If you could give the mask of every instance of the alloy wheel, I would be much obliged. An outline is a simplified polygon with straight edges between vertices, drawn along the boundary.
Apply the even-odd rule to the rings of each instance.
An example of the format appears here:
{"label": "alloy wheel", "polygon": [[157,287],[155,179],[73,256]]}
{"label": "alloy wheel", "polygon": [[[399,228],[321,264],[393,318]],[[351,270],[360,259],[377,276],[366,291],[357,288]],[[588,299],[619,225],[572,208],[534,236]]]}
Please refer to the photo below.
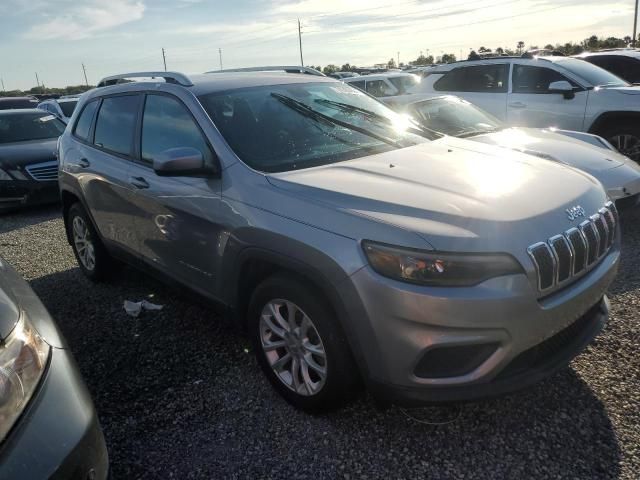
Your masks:
{"label": "alloy wheel", "polygon": [[93,271],[95,267],[95,250],[89,230],[84,219],[79,216],[75,216],[72,223],[73,229],[73,242],[80,261],[85,268],[90,271]]}
{"label": "alloy wheel", "polygon": [[325,348],[316,328],[311,319],[295,303],[282,299],[275,299],[268,302],[263,308],[259,324],[261,346],[269,364],[279,380],[290,389],[301,396],[309,396],[317,394],[324,386],[327,376],[327,365]]}
{"label": "alloy wheel", "polygon": [[634,135],[628,134],[619,134],[609,138],[609,142],[622,154],[637,162],[640,162],[640,138]]}

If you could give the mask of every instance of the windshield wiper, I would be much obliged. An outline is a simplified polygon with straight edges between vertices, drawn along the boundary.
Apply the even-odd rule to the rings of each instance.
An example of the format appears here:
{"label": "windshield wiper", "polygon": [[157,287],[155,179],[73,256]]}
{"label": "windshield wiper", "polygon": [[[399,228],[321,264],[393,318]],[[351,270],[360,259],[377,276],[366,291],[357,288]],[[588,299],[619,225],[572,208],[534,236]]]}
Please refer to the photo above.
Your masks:
{"label": "windshield wiper", "polygon": [[383,142],[397,148],[403,148],[402,145],[394,140],[370,131],[370,130],[336,119],[317,111],[299,100],[277,93],[271,93],[271,96],[286,106],[306,117],[313,119],[321,123],[328,124],[333,126],[337,125],[362,134]]}
{"label": "windshield wiper", "polygon": [[344,111],[351,113],[357,112],[367,117],[374,119],[379,120],[387,124],[391,124],[392,123],[390,119],[382,115],[367,109],[341,102],[334,101],[326,99],[316,99],[315,102],[323,105],[332,106]]}
{"label": "windshield wiper", "polygon": [[493,129],[476,130],[464,131],[458,134],[454,135],[455,137],[460,138],[464,138],[485,134],[492,133],[496,132],[500,130],[500,128],[491,128]]}
{"label": "windshield wiper", "polygon": [[[324,105],[333,106],[341,110],[351,113],[357,112],[370,119],[377,120],[388,126],[392,125],[392,120],[385,116],[364,108],[359,107],[345,103],[324,99],[316,99],[315,102],[320,103]],[[411,120],[411,125],[408,129],[414,133],[421,136],[425,133],[429,133],[431,139],[441,137],[442,134],[425,126],[414,120]]]}

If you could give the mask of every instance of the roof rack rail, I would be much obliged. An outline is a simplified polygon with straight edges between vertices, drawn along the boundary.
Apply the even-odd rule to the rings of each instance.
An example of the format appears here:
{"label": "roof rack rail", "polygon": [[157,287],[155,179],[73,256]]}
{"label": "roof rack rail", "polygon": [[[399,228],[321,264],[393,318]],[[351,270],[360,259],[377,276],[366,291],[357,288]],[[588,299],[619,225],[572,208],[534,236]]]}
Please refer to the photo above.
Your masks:
{"label": "roof rack rail", "polygon": [[122,80],[134,78],[163,78],[165,82],[185,86],[193,86],[193,84],[189,78],[189,77],[184,74],[177,72],[155,71],[150,71],[148,72],[136,72],[119,74],[106,77],[102,79],[98,82],[97,87],[101,87],[118,84]]}
{"label": "roof rack rail", "polygon": [[207,74],[212,73],[244,72],[258,72],[281,71],[288,73],[300,73],[321,76],[326,76],[325,74],[313,68],[301,66],[260,66],[256,67],[249,67],[239,68],[208,71]]}

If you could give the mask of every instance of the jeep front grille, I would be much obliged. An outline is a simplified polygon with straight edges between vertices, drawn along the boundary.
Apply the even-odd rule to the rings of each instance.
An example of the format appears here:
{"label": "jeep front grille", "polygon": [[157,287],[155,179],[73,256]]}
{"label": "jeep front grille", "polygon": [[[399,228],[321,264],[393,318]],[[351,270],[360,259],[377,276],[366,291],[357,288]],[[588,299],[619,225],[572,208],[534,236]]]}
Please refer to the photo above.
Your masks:
{"label": "jeep front grille", "polygon": [[530,246],[527,250],[536,268],[537,282],[538,289],[543,292],[557,286],[561,286],[569,282],[575,277],[593,267],[608,251],[614,242],[616,226],[618,222],[618,214],[613,202],[607,202],[606,206],[578,226],[570,229],[561,234],[550,237],[546,242],[539,242]]}
{"label": "jeep front grille", "polygon": [[34,180],[39,181],[56,181],[58,178],[58,164],[57,160],[50,161],[34,164],[27,165],[25,169]]}

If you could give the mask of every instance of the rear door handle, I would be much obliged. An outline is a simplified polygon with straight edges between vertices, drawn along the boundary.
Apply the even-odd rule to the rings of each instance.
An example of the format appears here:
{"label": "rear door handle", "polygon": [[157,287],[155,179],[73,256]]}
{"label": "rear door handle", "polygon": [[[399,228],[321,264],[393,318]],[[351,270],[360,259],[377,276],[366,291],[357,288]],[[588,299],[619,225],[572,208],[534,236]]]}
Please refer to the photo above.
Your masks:
{"label": "rear door handle", "polygon": [[513,102],[508,105],[512,108],[518,108],[516,109],[522,108],[526,108],[527,106],[527,104],[520,102]]}
{"label": "rear door handle", "polygon": [[82,158],[78,163],[78,166],[82,168],[86,168],[90,167],[91,164],[90,163],[86,158]]}
{"label": "rear door handle", "polygon": [[144,189],[149,188],[149,184],[148,183],[144,178],[145,177],[130,177],[129,179],[129,183],[133,186],[138,189]]}

